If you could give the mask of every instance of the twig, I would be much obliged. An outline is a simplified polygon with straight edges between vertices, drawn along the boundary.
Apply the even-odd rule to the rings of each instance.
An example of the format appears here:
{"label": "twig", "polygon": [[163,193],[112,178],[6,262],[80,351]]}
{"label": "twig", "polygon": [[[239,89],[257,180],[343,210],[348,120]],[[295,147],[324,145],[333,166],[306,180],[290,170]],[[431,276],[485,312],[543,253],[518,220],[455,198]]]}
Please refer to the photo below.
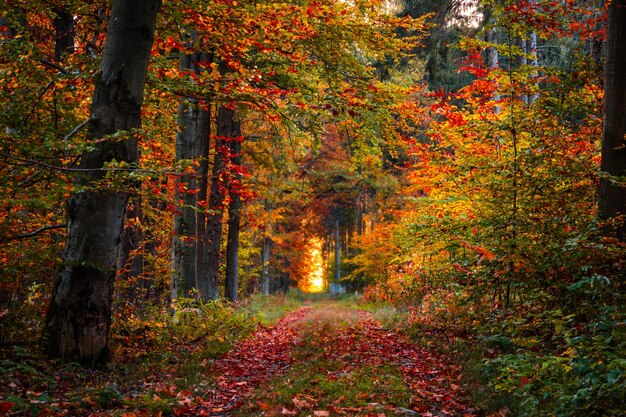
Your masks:
{"label": "twig", "polygon": [[64,228],[68,225],[64,224],[57,224],[53,225],[44,226],[31,232],[12,236],[1,238],[0,242],[7,242],[15,240],[25,239],[27,238],[36,236],[46,231],[56,229]]}
{"label": "twig", "polygon": [[64,137],[64,141],[68,141],[70,139],[83,128],[89,123],[91,119],[88,119],[81,123],[77,126]]}
{"label": "twig", "polygon": [[67,71],[62,67],[52,62],[46,60],[40,59],[39,62],[45,65],[53,68],[58,70],[64,74],[67,74]]}
{"label": "twig", "polygon": [[26,124],[30,116],[35,110],[36,109],[39,102],[50,88],[56,83],[54,81],[50,81],[42,91],[39,95],[35,102],[34,102],[30,111],[24,118],[22,121],[21,125],[22,127],[26,126]]}
{"label": "twig", "polygon": [[0,156],[19,162],[30,165],[37,165],[48,169],[66,172],[131,172],[151,174],[161,174],[176,175],[186,173],[182,171],[168,170],[153,170],[134,168],[71,168],[53,165],[44,162],[10,155],[0,151]]}

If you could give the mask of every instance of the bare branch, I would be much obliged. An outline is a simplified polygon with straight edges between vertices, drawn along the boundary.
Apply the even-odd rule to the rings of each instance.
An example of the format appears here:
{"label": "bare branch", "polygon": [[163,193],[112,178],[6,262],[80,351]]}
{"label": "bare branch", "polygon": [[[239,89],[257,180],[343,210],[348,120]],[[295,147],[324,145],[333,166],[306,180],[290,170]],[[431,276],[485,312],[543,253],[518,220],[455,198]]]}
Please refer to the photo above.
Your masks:
{"label": "bare branch", "polygon": [[12,236],[0,238],[0,242],[2,243],[11,241],[24,239],[36,236],[46,231],[51,230],[64,228],[68,225],[64,224],[56,224],[52,225],[44,226],[31,232]]}
{"label": "bare branch", "polygon": [[67,72],[64,68],[54,63],[47,60],[40,59],[39,61],[40,63],[50,67],[56,69],[64,74],[68,73]]}
{"label": "bare branch", "polygon": [[88,119],[86,120],[77,126],[64,137],[64,140],[67,141],[70,139],[83,128],[89,123],[90,119]]}

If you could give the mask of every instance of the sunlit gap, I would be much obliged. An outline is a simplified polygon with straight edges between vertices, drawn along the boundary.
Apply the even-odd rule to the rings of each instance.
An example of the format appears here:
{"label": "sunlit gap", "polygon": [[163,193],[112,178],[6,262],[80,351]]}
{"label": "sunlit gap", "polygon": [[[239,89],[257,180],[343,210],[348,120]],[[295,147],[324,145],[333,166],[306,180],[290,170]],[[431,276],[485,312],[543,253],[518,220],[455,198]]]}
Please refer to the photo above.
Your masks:
{"label": "sunlit gap", "polygon": [[324,277],[324,260],[322,252],[323,244],[322,239],[316,237],[309,240],[307,258],[308,272],[303,285],[302,290],[306,292],[323,292],[326,288]]}
{"label": "sunlit gap", "polygon": [[477,0],[457,0],[455,6],[457,12],[447,18],[446,25],[447,27],[458,26],[468,28],[478,28],[483,19],[483,15],[479,7],[480,2]]}

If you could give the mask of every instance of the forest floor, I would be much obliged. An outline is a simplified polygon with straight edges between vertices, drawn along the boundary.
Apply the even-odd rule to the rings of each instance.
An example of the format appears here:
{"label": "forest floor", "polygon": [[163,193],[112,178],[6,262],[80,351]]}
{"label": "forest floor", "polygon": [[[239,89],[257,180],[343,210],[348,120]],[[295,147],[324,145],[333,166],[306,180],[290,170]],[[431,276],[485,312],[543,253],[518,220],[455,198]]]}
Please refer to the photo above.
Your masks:
{"label": "forest floor", "polygon": [[182,415],[289,416],[424,416],[474,416],[472,408],[462,404],[463,393],[458,381],[461,377],[458,369],[446,363],[445,359],[412,344],[397,333],[386,330],[372,318],[372,314],[336,302],[326,301],[290,312],[273,327],[260,329],[254,336],[215,362],[212,367],[218,376],[215,384],[200,401],[178,409],[177,413]]}
{"label": "forest floor", "polygon": [[[185,372],[194,374],[193,378],[180,379],[172,369],[182,367],[180,363],[167,367],[151,366],[151,375],[141,374],[120,378],[120,367],[102,371],[89,371],[73,368],[54,369],[33,360],[25,360],[23,366],[13,360],[16,368],[2,376],[9,384],[25,392],[10,397],[0,388],[0,416],[35,415],[77,415],[135,417],[154,416],[309,416],[313,417],[336,416],[464,416],[473,416],[477,413],[466,403],[467,396],[460,383],[461,377],[460,369],[452,365],[443,357],[412,343],[399,333],[385,328],[368,312],[357,308],[356,304],[330,300],[308,301],[303,306],[287,312],[275,324],[259,325],[256,331],[223,354],[188,363]],[[100,382],[87,391],[67,383],[73,379],[74,385],[84,385],[94,381]],[[46,390],[46,385],[40,379],[55,379],[54,389]],[[126,367],[127,372],[133,373],[135,369]]]}

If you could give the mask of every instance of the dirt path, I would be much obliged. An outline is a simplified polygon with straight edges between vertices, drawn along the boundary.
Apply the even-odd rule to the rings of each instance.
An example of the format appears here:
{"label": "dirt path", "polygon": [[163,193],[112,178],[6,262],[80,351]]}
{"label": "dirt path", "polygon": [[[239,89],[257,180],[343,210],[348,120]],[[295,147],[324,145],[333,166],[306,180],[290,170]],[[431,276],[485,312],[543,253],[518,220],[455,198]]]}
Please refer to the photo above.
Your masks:
{"label": "dirt path", "polygon": [[472,409],[461,403],[460,373],[439,357],[410,343],[397,333],[388,331],[375,322],[369,313],[340,306],[335,303],[325,303],[291,312],[274,327],[260,329],[255,336],[214,363],[213,370],[217,376],[217,383],[200,401],[194,400],[179,409],[176,415],[219,416],[373,416],[377,417],[398,416],[472,416]]}
{"label": "dirt path", "polygon": [[176,416],[221,416],[232,415],[233,411],[241,407],[246,399],[251,396],[256,388],[274,375],[283,371],[289,367],[292,361],[291,350],[298,340],[298,325],[304,318],[310,314],[310,307],[303,307],[289,313],[274,326],[269,328],[262,327],[248,340],[242,343],[212,364],[212,373],[216,375],[216,383],[201,399],[188,397],[181,402],[186,404],[176,410]]}

